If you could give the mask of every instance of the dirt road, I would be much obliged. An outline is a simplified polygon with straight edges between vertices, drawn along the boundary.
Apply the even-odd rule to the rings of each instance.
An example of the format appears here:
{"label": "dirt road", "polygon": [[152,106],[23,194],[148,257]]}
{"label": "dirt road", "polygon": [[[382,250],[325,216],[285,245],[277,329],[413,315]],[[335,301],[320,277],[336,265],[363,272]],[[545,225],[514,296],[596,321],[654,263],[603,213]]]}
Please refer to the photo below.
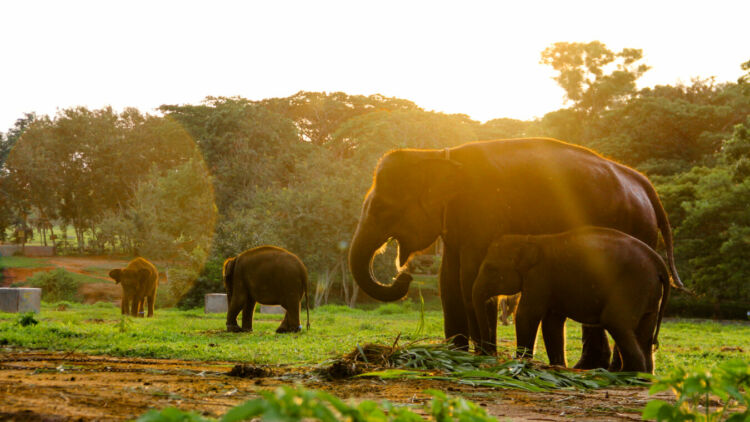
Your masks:
{"label": "dirt road", "polygon": [[272,390],[281,385],[301,384],[308,388],[328,391],[341,398],[357,400],[370,399],[379,400],[383,399],[406,404],[419,404],[430,398],[422,392],[428,388],[442,390],[452,395],[461,395],[478,403],[501,420],[532,420],[541,421],[576,420],[641,420],[639,411],[648,399],[646,389],[638,388],[599,390],[590,392],[564,391],[537,393],[469,387],[435,381],[384,381],[369,379],[329,381],[316,374],[314,368],[273,367],[270,378],[240,378],[227,375],[234,364],[229,362],[194,362],[190,361],[94,356],[73,353],[19,350],[5,346],[0,348],[0,420],[36,421],[99,420],[124,420],[136,418],[149,410],[173,406],[212,417],[218,417],[237,404],[256,397],[259,390]]}

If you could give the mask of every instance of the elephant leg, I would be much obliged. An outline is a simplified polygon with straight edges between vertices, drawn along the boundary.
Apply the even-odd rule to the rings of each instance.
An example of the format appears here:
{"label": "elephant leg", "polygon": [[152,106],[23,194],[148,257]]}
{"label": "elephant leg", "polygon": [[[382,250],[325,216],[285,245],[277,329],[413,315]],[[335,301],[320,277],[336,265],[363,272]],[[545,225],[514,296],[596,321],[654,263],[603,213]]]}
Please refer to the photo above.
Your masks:
{"label": "elephant leg", "polygon": [[[237,294],[241,292],[234,292],[230,301],[227,312],[227,319],[226,323],[227,331],[232,332],[240,332],[241,330],[240,326],[237,323],[237,317],[238,315],[245,305],[245,301],[242,294]],[[252,321],[252,317],[250,317],[250,321]]]}
{"label": "elephant leg", "polygon": [[608,368],[608,371],[613,372],[618,372],[622,371],[622,367],[623,365],[622,360],[622,356],[620,348],[616,342],[615,343],[612,348],[612,357],[611,362]]}
{"label": "elephant leg", "polygon": [[[481,263],[481,259],[471,252],[461,253],[460,282],[465,312],[468,324],[470,339],[477,349],[481,351],[481,333],[474,308],[472,295],[474,282],[478,274],[478,268]],[[487,309],[488,315],[489,332],[496,335],[490,334],[488,340],[496,336],[497,322],[497,302],[493,300],[494,311]]]}
{"label": "elephant leg", "polygon": [[468,323],[461,293],[459,263],[459,259],[457,251],[453,248],[448,248],[446,244],[444,255],[440,269],[439,285],[440,289],[440,295],[444,317],[444,331],[446,339],[450,339],[455,347],[462,350],[468,350],[468,344],[469,336]]}
{"label": "elephant leg", "polygon": [[489,332],[489,336],[488,341],[491,346],[491,354],[496,354],[497,334],[498,312],[498,304],[499,298],[496,296],[490,299],[485,305],[488,317],[490,323]]}
{"label": "elephant leg", "polygon": [[615,342],[619,345],[623,363],[622,367],[622,371],[633,372],[646,372],[646,364],[644,356],[638,343],[637,338],[633,330],[619,327],[611,327],[610,332]]}
{"label": "elephant leg", "polygon": [[140,306],[140,299],[136,296],[134,296],[131,301],[131,315],[138,318],[138,314]]}
{"label": "elephant leg", "polygon": [[560,314],[549,313],[542,321],[542,334],[550,364],[551,365],[567,366],[565,343],[565,324],[566,318]]}
{"label": "elephant leg", "polygon": [[144,317],[145,305],[146,297],[144,296],[140,296],[138,302],[138,310],[137,308],[138,317]]}
{"label": "elephant leg", "polygon": [[257,302],[251,297],[248,297],[243,306],[242,311],[242,331],[249,332],[253,332],[253,322],[254,314]]}
{"label": "elephant leg", "polygon": [[639,345],[644,356],[646,368],[646,372],[653,374],[654,370],[653,341],[653,336],[658,320],[658,314],[655,312],[646,314],[639,323],[636,333]]}
{"label": "elephant leg", "polygon": [[300,332],[300,320],[299,316],[300,312],[300,302],[298,299],[287,301],[283,306],[286,311],[285,317],[281,324],[276,331],[277,333]]}
{"label": "elephant leg", "polygon": [[608,368],[610,363],[611,353],[607,336],[603,328],[583,325],[582,330],[583,348],[581,358],[574,367],[578,369]]}
{"label": "elephant leg", "polygon": [[533,358],[538,328],[543,315],[532,308],[524,306],[522,298],[517,311],[515,324],[517,345],[516,350],[516,357],[521,358]]}
{"label": "elephant leg", "polygon": [[121,302],[121,314],[124,315],[128,315],[129,313],[129,303],[128,296],[124,293]]}
{"label": "elephant leg", "polygon": [[153,317],[154,312],[155,300],[155,296],[156,296],[155,292],[154,292],[147,297],[148,301],[148,312],[147,316],[149,317]]}

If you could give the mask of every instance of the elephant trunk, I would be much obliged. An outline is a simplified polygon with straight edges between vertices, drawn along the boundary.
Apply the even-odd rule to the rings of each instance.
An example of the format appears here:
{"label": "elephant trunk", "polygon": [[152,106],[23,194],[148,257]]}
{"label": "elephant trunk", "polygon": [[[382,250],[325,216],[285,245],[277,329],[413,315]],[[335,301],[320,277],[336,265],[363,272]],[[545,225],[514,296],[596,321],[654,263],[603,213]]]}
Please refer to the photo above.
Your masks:
{"label": "elephant trunk", "polygon": [[400,273],[392,285],[385,285],[379,282],[374,275],[372,269],[372,262],[377,251],[388,240],[387,236],[376,234],[374,230],[368,229],[361,223],[356,232],[352,242],[349,254],[349,264],[352,275],[359,286],[365,293],[374,298],[381,301],[395,301],[405,297],[408,291],[409,285],[412,279],[410,275],[406,273]]}

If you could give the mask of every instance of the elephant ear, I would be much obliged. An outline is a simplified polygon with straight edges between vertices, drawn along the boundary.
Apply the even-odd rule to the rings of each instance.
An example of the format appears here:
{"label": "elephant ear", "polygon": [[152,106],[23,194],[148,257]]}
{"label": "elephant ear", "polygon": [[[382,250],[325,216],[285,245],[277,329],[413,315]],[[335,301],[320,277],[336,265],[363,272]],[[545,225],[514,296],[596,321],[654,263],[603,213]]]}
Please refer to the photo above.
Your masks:
{"label": "elephant ear", "polygon": [[138,279],[139,279],[141,283],[146,283],[151,275],[151,271],[148,269],[142,268],[138,270]]}
{"label": "elephant ear", "polygon": [[517,269],[522,272],[526,272],[540,261],[542,253],[540,246],[533,243],[524,242],[518,245],[518,247],[515,252],[514,263]]}
{"label": "elephant ear", "polygon": [[464,185],[465,179],[465,175],[460,163],[447,159],[426,159],[417,164],[417,170],[422,178],[424,189],[420,197],[420,201],[423,207],[427,210],[433,210],[442,208],[447,202],[459,193]]}
{"label": "elephant ear", "polygon": [[117,268],[119,269],[114,269],[109,272],[109,277],[110,277],[115,280],[116,284],[120,282],[120,278],[122,273],[122,269],[121,269]]}

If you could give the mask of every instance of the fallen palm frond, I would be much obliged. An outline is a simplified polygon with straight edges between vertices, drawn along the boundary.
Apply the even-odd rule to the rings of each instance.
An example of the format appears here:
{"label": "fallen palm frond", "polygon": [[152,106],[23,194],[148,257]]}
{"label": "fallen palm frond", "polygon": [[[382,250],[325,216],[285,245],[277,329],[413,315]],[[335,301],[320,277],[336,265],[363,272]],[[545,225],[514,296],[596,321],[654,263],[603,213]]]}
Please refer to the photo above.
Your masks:
{"label": "fallen palm frond", "polygon": [[[503,361],[491,356],[481,356],[454,349],[447,343],[419,344],[412,343],[402,347],[397,346],[398,337],[393,345],[371,344],[360,346],[334,363],[328,372],[333,376],[349,376],[376,377],[382,379],[424,379],[450,381],[468,385],[498,388],[518,389],[535,392],[557,389],[594,389],[621,386],[640,386],[649,384],[636,373],[613,373],[603,370],[583,371],[544,365],[540,363],[526,360],[509,360]],[[334,368],[340,370],[344,366],[345,372],[333,373]]]}

